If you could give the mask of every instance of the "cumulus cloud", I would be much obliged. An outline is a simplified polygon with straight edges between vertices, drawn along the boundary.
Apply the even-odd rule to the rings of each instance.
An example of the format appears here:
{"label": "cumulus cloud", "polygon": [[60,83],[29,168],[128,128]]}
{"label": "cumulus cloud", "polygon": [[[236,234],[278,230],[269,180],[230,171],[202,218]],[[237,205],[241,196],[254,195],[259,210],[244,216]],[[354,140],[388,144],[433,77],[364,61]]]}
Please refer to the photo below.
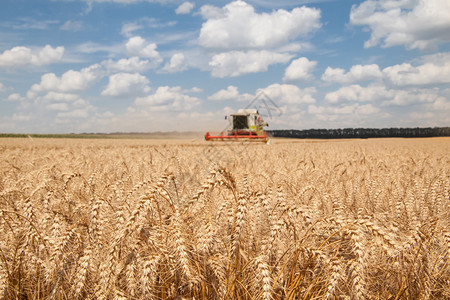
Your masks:
{"label": "cumulus cloud", "polygon": [[129,55],[132,56],[144,58],[148,58],[153,60],[158,64],[162,62],[162,59],[158,51],[156,51],[157,45],[154,43],[150,43],[146,41],[146,40],[139,36],[136,36],[129,39],[126,44],[126,49]]}
{"label": "cumulus cloud", "polygon": [[442,53],[426,56],[422,58],[423,64],[417,66],[413,66],[409,63],[405,63],[388,67],[382,70],[384,75],[392,84],[399,86],[416,85],[426,85],[435,84],[450,83],[450,52]]}
{"label": "cumulus cloud", "polygon": [[362,105],[355,103],[355,104],[339,106],[324,106],[308,105],[308,112],[309,114],[327,116],[331,119],[335,119],[332,115],[348,115],[352,114],[361,115],[369,115],[378,113],[381,110],[371,104],[366,104]]}
{"label": "cumulus cloud", "polygon": [[370,65],[356,65],[352,66],[350,70],[346,74],[344,69],[338,68],[334,68],[328,67],[323,74],[321,80],[329,82],[337,82],[343,84],[348,84],[353,83],[370,80],[378,80],[382,78],[382,73],[379,68],[375,63]]}
{"label": "cumulus cloud", "polygon": [[10,95],[21,102],[20,108],[24,114],[28,114],[32,116],[29,121],[33,121],[34,126],[39,126],[34,128],[38,128],[44,131],[50,128],[60,132],[62,124],[67,124],[74,125],[73,121],[76,119],[80,122],[78,125],[85,126],[86,119],[96,110],[89,102],[81,98],[81,96],[74,92],[68,92],[52,90],[40,90],[45,94],[39,94],[30,90],[27,100],[17,94]]}
{"label": "cumulus cloud", "polygon": [[227,50],[234,49],[260,49],[278,47],[283,45],[295,39],[300,36],[313,32],[321,27],[320,19],[321,15],[320,10],[314,8],[302,7],[294,8],[291,12],[281,9],[268,13],[257,14],[252,6],[243,1],[234,1],[220,9],[210,6],[203,6],[200,11],[203,17],[207,20],[202,25],[198,41],[200,45],[207,48]]}
{"label": "cumulus cloud", "polygon": [[203,18],[207,20],[208,19],[219,18],[224,16],[222,8],[207,4],[200,7],[200,14]]}
{"label": "cumulus cloud", "polygon": [[176,14],[189,14],[191,12],[195,5],[194,3],[186,1],[187,2],[184,2],[175,10]]}
{"label": "cumulus cloud", "polygon": [[246,101],[250,101],[255,97],[252,95],[247,93],[241,94],[239,92],[237,87],[232,85],[231,85],[226,88],[228,89],[223,89],[219,91],[208,97],[208,100],[217,101]]}
{"label": "cumulus cloud", "polygon": [[365,42],[364,47],[372,47],[382,43],[382,47],[389,47],[403,45],[409,49],[418,49],[423,50],[437,47],[440,43],[445,43],[450,41],[450,1],[446,0],[413,0],[391,1],[380,1],[368,0],[358,5],[354,5],[351,10],[350,17],[350,23],[354,25],[368,26],[371,30],[371,36],[369,40]]}
{"label": "cumulus cloud", "polygon": [[0,67],[14,67],[30,65],[39,66],[59,62],[62,58],[64,54],[64,47],[61,46],[54,48],[49,45],[47,45],[40,49],[33,50],[29,48],[21,46],[15,47],[0,54]]}
{"label": "cumulus cloud", "polygon": [[325,99],[328,104],[337,105],[350,102],[362,103],[367,102],[380,104],[381,107],[392,106],[406,106],[414,104],[433,103],[442,98],[439,94],[439,89],[435,88],[430,89],[418,88],[406,90],[398,89],[390,89],[382,85],[370,85],[366,87],[358,85],[352,85],[343,87],[335,91],[325,94]]}
{"label": "cumulus cloud", "polygon": [[137,73],[118,73],[110,76],[108,85],[101,93],[101,95],[106,96],[121,96],[136,95],[143,94],[149,92],[150,88],[148,86],[149,80],[144,76]]}
{"label": "cumulus cloud", "polygon": [[383,102],[381,106],[405,106],[413,104],[424,103],[432,103],[436,101],[439,97],[437,90],[431,89],[415,89],[413,90],[396,90],[392,91],[392,96],[390,99]]}
{"label": "cumulus cloud", "polygon": [[292,105],[301,104],[309,104],[317,102],[313,96],[317,92],[314,87],[302,89],[295,85],[287,84],[272,84],[265,88],[257,90],[257,94],[260,94],[262,92],[266,95],[275,103]]}
{"label": "cumulus cloud", "polygon": [[353,65],[347,73],[345,69],[337,68],[327,67],[321,78],[325,82],[334,82],[342,84],[350,84],[367,81],[383,82],[391,86],[401,87],[416,86],[423,86],[450,83],[450,52],[445,52],[424,56],[416,60],[414,65],[410,63],[404,63],[386,67],[382,71],[377,64],[363,65]]}
{"label": "cumulus cloud", "polygon": [[69,95],[69,98],[71,98],[71,102],[59,102],[55,100],[57,102],[50,102],[45,108],[52,111],[57,112],[55,122],[57,124],[68,124],[72,123],[74,119],[83,120],[87,119],[95,112],[96,108],[92,106],[89,102],[81,98],[77,95]]}
{"label": "cumulus cloud", "polygon": [[226,52],[214,55],[208,65],[212,68],[212,77],[234,77],[246,74],[267,71],[269,65],[280,63],[286,63],[291,59],[292,55],[285,53],[278,53],[264,50],[260,51],[250,50],[252,51],[234,51]]}
{"label": "cumulus cloud", "polygon": [[154,111],[179,111],[190,110],[196,106],[200,103],[200,99],[196,97],[189,96],[182,88],[177,86],[176,87],[162,86],[157,89],[155,93],[144,97],[140,97],[136,98],[135,103],[136,106],[144,108],[145,110]]}
{"label": "cumulus cloud", "polygon": [[46,107],[47,110],[56,111],[68,111],[69,109],[69,105],[66,103],[51,103],[53,104],[48,104]]}
{"label": "cumulus cloud", "polygon": [[356,112],[357,114],[366,115],[370,115],[378,113],[380,110],[379,108],[374,106],[371,104],[363,104],[365,105],[360,105],[356,108]]}
{"label": "cumulus cloud", "polygon": [[[436,110],[443,112],[449,112],[450,114],[450,101],[446,99],[448,98],[442,97],[438,97],[434,103],[433,104],[433,108]],[[450,117],[446,118],[449,119],[450,119]]]}
{"label": "cumulus cloud", "polygon": [[31,120],[31,116],[30,114],[26,114],[18,113],[20,114],[14,113],[13,116],[12,120],[22,122]]}
{"label": "cumulus cloud", "polygon": [[57,76],[53,73],[47,73],[41,76],[41,83],[33,85],[27,94],[29,98],[33,98],[37,93],[52,91],[61,92],[70,92],[81,91],[85,90],[89,88],[97,81],[103,77],[103,71],[100,65],[96,64],[78,71],[70,70],[66,72],[60,77]]}
{"label": "cumulus cloud", "polygon": [[159,63],[152,61],[141,59],[138,57],[132,57],[130,58],[126,58],[115,61],[111,59],[102,62],[106,69],[113,72],[126,72],[130,73],[135,72],[143,72],[156,67],[160,64]]}
{"label": "cumulus cloud", "polygon": [[57,117],[62,118],[80,118],[84,119],[89,117],[89,109],[76,109],[66,112],[61,112],[57,114]]}
{"label": "cumulus cloud", "polygon": [[71,93],[65,93],[50,91],[42,98],[50,102],[74,102],[79,99],[79,96],[75,94]]}
{"label": "cumulus cloud", "polygon": [[164,66],[162,70],[163,72],[172,73],[180,72],[186,70],[188,67],[185,57],[183,53],[176,53],[171,57],[170,62],[169,62]]}
{"label": "cumulus cloud", "polygon": [[21,96],[21,95],[17,93],[13,93],[8,96],[7,101],[15,102],[17,101],[21,101],[25,100],[25,98]]}
{"label": "cumulus cloud", "polygon": [[365,102],[369,102],[382,100],[387,99],[393,96],[393,93],[385,88],[384,86],[379,85],[375,85],[367,87],[363,87],[359,85],[351,85],[342,87],[336,91],[330,92],[325,95],[325,100],[329,103],[339,103],[344,101]]}
{"label": "cumulus cloud", "polygon": [[301,57],[291,62],[291,63],[287,68],[284,75],[283,80],[286,81],[306,81],[314,78],[312,72],[318,63],[315,61],[311,61],[305,57]]}

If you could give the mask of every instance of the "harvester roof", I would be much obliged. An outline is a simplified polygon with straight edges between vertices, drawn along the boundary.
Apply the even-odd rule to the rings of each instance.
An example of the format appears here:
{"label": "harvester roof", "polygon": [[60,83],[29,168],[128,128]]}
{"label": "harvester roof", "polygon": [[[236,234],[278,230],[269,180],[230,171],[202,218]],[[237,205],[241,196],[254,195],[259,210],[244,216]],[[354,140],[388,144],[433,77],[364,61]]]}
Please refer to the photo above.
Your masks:
{"label": "harvester roof", "polygon": [[239,109],[237,113],[230,114],[233,116],[242,115],[259,114],[258,110],[256,109]]}

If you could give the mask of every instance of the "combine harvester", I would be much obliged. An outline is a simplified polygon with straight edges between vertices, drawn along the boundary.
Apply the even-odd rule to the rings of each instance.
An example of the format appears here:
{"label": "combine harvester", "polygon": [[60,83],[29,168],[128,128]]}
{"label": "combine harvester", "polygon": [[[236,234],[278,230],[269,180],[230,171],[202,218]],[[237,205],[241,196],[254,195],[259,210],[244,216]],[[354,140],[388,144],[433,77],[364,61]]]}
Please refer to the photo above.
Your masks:
{"label": "combine harvester", "polygon": [[229,124],[228,129],[219,133],[207,132],[205,135],[205,141],[240,141],[244,140],[268,142],[266,133],[263,128],[269,125],[261,118],[257,109],[241,109],[236,113],[224,118],[229,120]]}

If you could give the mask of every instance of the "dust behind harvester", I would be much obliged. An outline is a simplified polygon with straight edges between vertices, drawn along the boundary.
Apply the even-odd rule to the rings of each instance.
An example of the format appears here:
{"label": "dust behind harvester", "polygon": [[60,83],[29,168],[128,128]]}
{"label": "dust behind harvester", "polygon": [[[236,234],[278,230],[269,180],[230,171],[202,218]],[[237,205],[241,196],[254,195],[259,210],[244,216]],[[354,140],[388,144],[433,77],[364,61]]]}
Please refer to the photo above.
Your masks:
{"label": "dust behind harvester", "polygon": [[229,121],[228,129],[219,133],[207,132],[205,135],[205,141],[212,141],[219,140],[217,141],[236,140],[243,140],[260,141],[267,142],[267,135],[263,128],[269,125],[262,119],[257,109],[239,109],[238,112],[226,117]]}

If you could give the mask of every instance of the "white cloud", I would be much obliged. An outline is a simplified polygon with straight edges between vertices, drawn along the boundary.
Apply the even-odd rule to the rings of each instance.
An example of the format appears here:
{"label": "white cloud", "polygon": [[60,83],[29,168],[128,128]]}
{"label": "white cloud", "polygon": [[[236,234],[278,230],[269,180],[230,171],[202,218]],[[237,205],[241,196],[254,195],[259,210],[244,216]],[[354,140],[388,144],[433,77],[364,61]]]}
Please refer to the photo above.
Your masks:
{"label": "white cloud", "polygon": [[450,42],[450,1],[446,0],[413,0],[391,1],[378,1],[370,0],[353,6],[350,15],[350,24],[368,26],[371,30],[371,36],[369,40],[365,42],[364,47],[373,47],[383,42],[382,47],[388,47],[403,45],[409,49],[418,49],[422,50],[435,48],[442,43]]}
{"label": "white cloud", "polygon": [[186,93],[199,93],[203,92],[203,89],[202,89],[198,87],[193,87],[190,89],[184,89],[183,92]]}
{"label": "white cloud", "polygon": [[53,49],[50,45],[46,45],[46,46],[40,49],[33,50],[29,48],[21,46],[15,47],[0,54],[0,67],[14,67],[30,65],[39,66],[59,62],[62,58],[64,54],[64,47],[60,46]]}
{"label": "white cloud", "polygon": [[382,73],[379,68],[375,63],[370,65],[356,65],[352,66],[350,70],[346,74],[344,69],[327,67],[321,79],[328,82],[337,82],[343,84],[347,84],[364,81],[371,80],[378,80],[382,78]]}
{"label": "white cloud", "polygon": [[353,115],[351,114],[360,115],[372,115],[377,113],[381,110],[371,104],[366,104],[362,105],[355,103],[355,104],[339,106],[324,106],[308,105],[308,113],[315,115],[320,115],[322,119],[336,120],[336,115]]}
{"label": "white cloud", "polygon": [[28,29],[37,30],[45,30],[49,29],[54,25],[59,23],[59,21],[55,20],[38,20],[28,17],[20,17],[17,22],[21,24],[16,24],[12,25],[12,28],[16,29],[25,30],[30,30]]}
{"label": "white cloud", "polygon": [[64,73],[61,77],[57,77],[54,73],[47,73],[42,75],[40,84],[34,84],[29,91],[27,95],[29,98],[33,98],[37,93],[49,91],[66,92],[70,92],[81,91],[85,90],[89,88],[98,80],[103,77],[104,73],[100,65],[96,64],[78,71],[70,70]]}
{"label": "white cloud", "polygon": [[169,73],[173,73],[180,72],[188,69],[188,65],[185,58],[185,57],[183,53],[176,53],[171,57],[170,62],[166,63],[162,70],[165,72]]}
{"label": "white cloud", "polygon": [[239,96],[239,92],[237,87],[235,86],[229,85],[226,90],[224,89],[223,89],[208,97],[209,100],[217,101],[228,100],[237,100],[235,99]]}
{"label": "white cloud", "polygon": [[[447,98],[443,97],[438,97],[434,103],[433,104],[433,108],[436,110],[449,113],[448,115],[450,115],[450,101]],[[448,117],[449,118],[450,120],[450,117]]]}
{"label": "white cloud", "polygon": [[280,52],[299,52],[302,50],[311,50],[313,49],[312,45],[308,42],[292,42],[290,43],[289,43],[277,48],[277,51]]}
{"label": "white cloud", "polygon": [[283,45],[293,40],[302,35],[305,35],[321,27],[320,18],[320,10],[314,8],[302,7],[295,8],[290,12],[283,9],[276,10],[270,13],[257,14],[252,6],[242,1],[234,1],[219,9],[209,6],[201,8],[201,12],[207,21],[203,23],[199,37],[199,43],[202,47],[217,49],[260,49],[278,47]]}
{"label": "white cloud", "polygon": [[134,21],[135,22],[126,23],[122,25],[121,34],[126,37],[132,37],[134,32],[142,29],[149,28],[155,29],[156,28],[170,27],[175,25],[178,23],[175,21],[171,21],[163,22],[159,19],[146,17],[142,17]]}
{"label": "white cloud", "polygon": [[336,91],[325,94],[325,100],[329,103],[337,103],[345,101],[364,102],[370,102],[389,99],[391,97],[393,97],[393,92],[386,90],[385,86],[375,85],[367,87],[363,87],[359,85],[353,85],[349,86],[342,87]]}
{"label": "white cloud", "polygon": [[319,114],[323,114],[325,111],[325,107],[323,106],[317,106],[312,104],[308,106],[308,113],[311,114],[315,114],[313,115]]}
{"label": "white cloud", "polygon": [[[50,129],[54,132],[61,132],[62,129],[61,124],[65,124],[71,126],[87,126],[86,122],[91,114],[96,110],[89,102],[83,99],[77,93],[49,90],[41,90],[41,92],[47,92],[42,95],[31,91],[28,93],[34,94],[32,98],[25,99],[17,94],[9,96],[17,101],[21,101],[20,106],[20,115],[31,116],[28,120],[33,122],[32,126],[32,130],[39,130],[36,132],[45,132]],[[66,127],[66,130],[73,130],[72,127]],[[85,123],[78,123],[73,120],[78,120]]]}
{"label": "white cloud", "polygon": [[16,101],[21,101],[25,100],[25,98],[21,96],[21,95],[17,93],[13,93],[8,96],[7,101],[15,102]]}
{"label": "white cloud", "polygon": [[84,119],[89,117],[89,109],[74,109],[74,110],[67,112],[61,112],[57,114],[57,117],[60,118],[82,118]]}
{"label": "white cloud", "polygon": [[329,109],[330,113],[335,114],[341,115],[342,114],[346,115],[351,114],[353,114],[357,106],[358,105],[345,105],[347,106],[335,107],[329,107]]}
{"label": "white cloud", "polygon": [[264,50],[260,51],[248,51],[247,52],[241,51],[232,51],[214,55],[208,65],[212,68],[212,77],[234,77],[246,74],[267,71],[269,65],[280,63],[285,63],[291,59],[292,55],[284,53],[278,53]]}
{"label": "white cloud", "polygon": [[440,53],[423,57],[423,64],[416,67],[408,63],[405,63],[388,67],[383,70],[384,76],[393,84],[398,86],[417,85],[415,86],[424,85],[430,85],[442,83],[450,83],[450,52],[445,53]]}
{"label": "white cloud", "polygon": [[377,64],[365,65],[353,65],[348,72],[341,68],[335,68],[327,67],[321,78],[325,82],[335,82],[343,84],[349,84],[367,81],[375,81],[379,82],[383,79],[385,83],[399,87],[410,86],[423,86],[450,83],[450,52],[445,52],[424,56],[417,60],[415,64],[420,63],[415,66],[409,63],[403,63],[387,67],[381,71]]}
{"label": "white cloud", "polygon": [[91,54],[101,52],[108,53],[109,55],[114,54],[121,54],[123,51],[123,45],[117,44],[111,46],[109,45],[102,44],[91,42],[85,42],[75,47],[75,51],[79,53],[86,54]]}
{"label": "white cloud", "polygon": [[313,87],[302,89],[295,85],[287,84],[272,84],[265,88],[258,90],[256,94],[263,92],[276,104],[286,104],[290,105],[303,104],[309,104],[317,102],[312,95],[316,93],[316,89]]}
{"label": "white cloud", "polygon": [[64,47],[60,46],[56,48],[52,48],[51,46],[47,45],[42,49],[38,51],[40,52],[36,55],[32,55],[31,59],[31,63],[35,65],[42,65],[54,63],[59,61],[62,59],[64,52]]}
{"label": "white cloud", "polygon": [[133,22],[131,23],[127,23],[123,25],[121,30],[121,34],[126,37],[132,37],[134,31],[136,31],[141,29],[144,27],[140,24],[135,23],[137,22]]}
{"label": "white cloud", "polygon": [[142,60],[138,57],[132,57],[127,59],[126,58],[115,61],[111,59],[102,62],[106,69],[113,72],[126,72],[130,73],[135,72],[143,72],[156,67],[160,64],[157,62],[146,60]]}
{"label": "white cloud", "polygon": [[358,114],[365,115],[370,115],[378,113],[380,110],[379,108],[374,106],[371,104],[367,104],[363,105],[359,105],[356,110],[357,115]]}
{"label": "white cloud", "polygon": [[21,114],[14,113],[13,116],[13,120],[15,121],[24,122],[22,121],[27,121],[31,120],[31,115]]}
{"label": "white cloud", "polygon": [[73,119],[87,119],[94,113],[96,109],[87,101],[74,94],[69,94],[65,95],[63,94],[55,94],[54,98],[49,103],[46,101],[50,100],[47,95],[43,97],[44,103],[48,103],[46,109],[52,111],[57,111],[55,122],[57,124],[71,124],[73,121]]}
{"label": "white cloud", "polygon": [[382,85],[370,85],[366,87],[363,87],[359,85],[351,85],[342,87],[336,91],[330,92],[325,95],[325,99],[327,103],[335,105],[350,102],[365,103],[363,102],[377,103],[381,103],[380,105],[384,107],[389,106],[406,106],[415,104],[432,103],[443,97],[439,96],[439,89],[435,88],[431,89],[421,89],[419,88],[407,90],[389,89]]}
{"label": "white cloud", "polygon": [[415,89],[410,91],[408,90],[397,90],[393,91],[392,96],[389,100],[384,101],[382,104],[384,106],[405,106],[413,104],[424,103],[432,103],[436,101],[439,97],[437,90],[431,89]]}
{"label": "white cloud", "polygon": [[223,10],[221,8],[211,5],[204,5],[200,7],[200,14],[204,19],[223,18],[224,16]]}
{"label": "white cloud", "polygon": [[72,31],[79,31],[83,29],[83,23],[80,21],[73,21],[67,20],[60,28],[61,30]]}
{"label": "white cloud", "polygon": [[45,100],[53,102],[77,102],[75,101],[79,99],[79,96],[75,94],[69,93],[65,93],[50,91],[50,92],[46,94],[43,98]]}
{"label": "white cloud", "polygon": [[189,14],[191,12],[195,5],[194,3],[186,1],[187,2],[184,2],[175,10],[176,14]]}
{"label": "white cloud", "polygon": [[0,92],[3,92],[5,89],[4,83],[3,85],[0,81]]}
{"label": "white cloud", "polygon": [[[54,110],[59,110],[64,111],[76,109],[81,108],[86,108],[91,107],[89,103],[85,100],[81,98],[78,94],[74,93],[60,92],[50,91],[42,96],[36,96],[33,102],[37,107],[35,108],[39,109],[38,107],[45,106],[47,109]],[[61,109],[66,108],[68,109]]]}
{"label": "white cloud", "polygon": [[301,57],[291,62],[291,63],[286,69],[283,79],[285,81],[306,81],[314,78],[312,72],[318,63],[315,61],[311,61],[305,57]]}
{"label": "white cloud", "polygon": [[434,113],[430,112],[412,112],[408,114],[408,119],[412,120],[421,124],[430,124],[430,120],[434,120],[436,119],[436,115]]}
{"label": "white cloud", "polygon": [[131,37],[126,44],[126,48],[129,55],[138,57],[147,58],[154,60],[158,64],[162,62],[162,59],[158,51],[156,51],[157,45],[154,43],[150,43],[145,40],[139,36]]}
{"label": "white cloud", "polygon": [[69,109],[69,105],[66,103],[53,103],[46,106],[46,109],[53,111],[68,111]]}
{"label": "white cloud", "polygon": [[241,94],[240,94],[237,87],[232,85],[231,85],[226,88],[228,89],[223,89],[219,91],[208,97],[208,100],[217,101],[247,101],[251,101],[254,97],[255,96],[247,93]]}
{"label": "white cloud", "polygon": [[176,87],[162,86],[157,89],[155,93],[144,97],[138,97],[135,101],[136,106],[142,107],[146,110],[153,111],[180,111],[189,110],[196,106],[200,103],[200,99],[187,95],[185,91],[180,87]]}
{"label": "white cloud", "polygon": [[143,94],[149,92],[150,88],[148,86],[149,80],[144,76],[137,73],[129,74],[131,73],[118,73],[110,76],[108,85],[101,93],[101,95],[106,96],[119,96],[136,95]]}
{"label": "white cloud", "polygon": [[[130,109],[124,117],[120,118],[125,120],[121,122],[110,122],[106,128],[110,131],[136,131],[136,128],[144,128],[148,131],[176,131],[180,132],[193,131],[199,132],[214,131],[218,131],[223,130],[228,123],[224,118],[225,115],[228,115],[235,110],[229,111],[225,108],[218,109],[213,112],[201,112],[197,109],[187,110],[173,110],[169,108],[159,107],[140,107],[136,109]],[[203,134],[197,135],[198,141],[203,140]]]}

